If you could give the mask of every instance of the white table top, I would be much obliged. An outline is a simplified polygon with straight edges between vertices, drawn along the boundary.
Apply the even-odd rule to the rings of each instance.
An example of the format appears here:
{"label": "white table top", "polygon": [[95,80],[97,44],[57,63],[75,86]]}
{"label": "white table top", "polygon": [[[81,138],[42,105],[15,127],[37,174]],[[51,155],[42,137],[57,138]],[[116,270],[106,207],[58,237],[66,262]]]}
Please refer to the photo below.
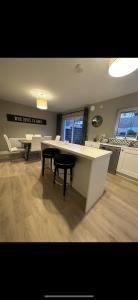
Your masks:
{"label": "white table top", "polygon": [[99,149],[91,147],[84,146],[70,143],[66,144],[64,142],[60,141],[51,140],[47,141],[48,140],[43,140],[42,143],[43,144],[56,147],[56,148],[70,152],[78,156],[80,156],[89,159],[95,159],[103,157],[109,155],[111,155],[112,152],[107,150]]}

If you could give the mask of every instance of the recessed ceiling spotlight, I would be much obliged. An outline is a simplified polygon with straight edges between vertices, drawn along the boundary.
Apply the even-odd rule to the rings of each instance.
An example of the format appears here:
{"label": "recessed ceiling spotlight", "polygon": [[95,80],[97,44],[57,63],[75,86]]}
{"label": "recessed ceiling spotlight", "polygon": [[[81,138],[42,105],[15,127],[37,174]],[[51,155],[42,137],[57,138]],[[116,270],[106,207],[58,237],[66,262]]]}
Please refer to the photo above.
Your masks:
{"label": "recessed ceiling spotlight", "polygon": [[75,67],[76,72],[79,73],[83,72],[84,67],[83,66],[82,64],[77,64]]}

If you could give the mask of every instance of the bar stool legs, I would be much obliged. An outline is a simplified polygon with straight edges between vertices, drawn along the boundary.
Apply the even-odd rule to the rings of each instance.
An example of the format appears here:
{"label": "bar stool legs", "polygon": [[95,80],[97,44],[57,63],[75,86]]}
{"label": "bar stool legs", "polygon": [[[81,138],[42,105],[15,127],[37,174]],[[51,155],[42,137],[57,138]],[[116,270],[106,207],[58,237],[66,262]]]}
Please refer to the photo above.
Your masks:
{"label": "bar stool legs", "polygon": [[[45,156],[43,156],[42,161],[42,176],[44,176],[45,162]],[[51,162],[51,171],[52,169],[52,157],[50,158]]]}
{"label": "bar stool legs", "polygon": [[53,182],[55,185],[56,175],[57,169],[55,165],[54,176]]}
{"label": "bar stool legs", "polygon": [[[70,182],[72,186],[72,170],[75,165],[75,162],[76,158],[74,156],[65,154],[57,154],[56,156],[55,154],[54,163],[55,167],[54,174],[53,182],[55,185],[56,179],[56,174],[59,169],[60,169],[64,170],[63,177],[64,175],[63,186],[63,194],[64,198],[66,194],[66,190],[68,170],[70,170]],[[63,199],[65,200],[65,198]]]}
{"label": "bar stool legs", "polygon": [[[64,181],[63,186],[64,184],[63,193],[64,198],[66,193],[66,189],[67,175],[67,168],[65,168],[64,171]],[[53,182],[55,184],[56,176],[57,172],[59,176],[59,170],[55,165],[54,175]],[[70,168],[70,181],[72,185],[72,168]]]}
{"label": "bar stool legs", "polygon": [[66,185],[67,173],[67,169],[65,167],[64,172],[64,186],[63,195],[65,198],[66,189]]}
{"label": "bar stool legs", "polygon": [[52,156],[51,158],[51,171],[52,169]]}
{"label": "bar stool legs", "polygon": [[72,186],[72,168],[70,168],[70,180]]}
{"label": "bar stool legs", "polygon": [[42,162],[42,176],[44,176],[44,172],[45,162],[45,157],[43,155]]}

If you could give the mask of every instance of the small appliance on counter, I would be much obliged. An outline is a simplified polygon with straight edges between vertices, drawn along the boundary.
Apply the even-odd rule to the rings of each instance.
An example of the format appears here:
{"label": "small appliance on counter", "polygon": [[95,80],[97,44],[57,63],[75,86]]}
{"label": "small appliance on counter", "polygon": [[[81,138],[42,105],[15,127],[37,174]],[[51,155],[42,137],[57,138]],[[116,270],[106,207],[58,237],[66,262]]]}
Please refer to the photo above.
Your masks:
{"label": "small appliance on counter", "polygon": [[99,140],[98,137],[99,136],[94,136],[93,139],[94,142],[97,142]]}
{"label": "small appliance on counter", "polygon": [[103,143],[109,143],[109,138],[105,135],[107,134],[103,134],[99,137],[99,141]]}
{"label": "small appliance on counter", "polygon": [[104,143],[109,143],[109,138],[103,138],[102,141]]}

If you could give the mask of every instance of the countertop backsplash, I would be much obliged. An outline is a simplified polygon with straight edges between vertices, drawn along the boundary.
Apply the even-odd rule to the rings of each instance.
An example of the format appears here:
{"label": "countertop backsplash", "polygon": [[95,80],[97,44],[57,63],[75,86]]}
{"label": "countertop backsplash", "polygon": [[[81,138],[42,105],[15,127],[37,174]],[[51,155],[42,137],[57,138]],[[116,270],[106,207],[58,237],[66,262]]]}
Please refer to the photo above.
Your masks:
{"label": "countertop backsplash", "polygon": [[138,140],[135,140],[131,139],[133,140],[129,139],[130,140],[126,139],[122,139],[114,138],[109,138],[109,143],[117,145],[125,145],[133,147],[138,147]]}
{"label": "countertop backsplash", "polygon": [[131,147],[138,147],[138,140],[136,140],[129,138],[130,139],[124,138],[117,138],[115,137],[109,138],[105,135],[104,134],[99,137],[97,136],[93,138],[93,141],[97,141],[98,142],[110,144],[117,145],[125,145]]}

